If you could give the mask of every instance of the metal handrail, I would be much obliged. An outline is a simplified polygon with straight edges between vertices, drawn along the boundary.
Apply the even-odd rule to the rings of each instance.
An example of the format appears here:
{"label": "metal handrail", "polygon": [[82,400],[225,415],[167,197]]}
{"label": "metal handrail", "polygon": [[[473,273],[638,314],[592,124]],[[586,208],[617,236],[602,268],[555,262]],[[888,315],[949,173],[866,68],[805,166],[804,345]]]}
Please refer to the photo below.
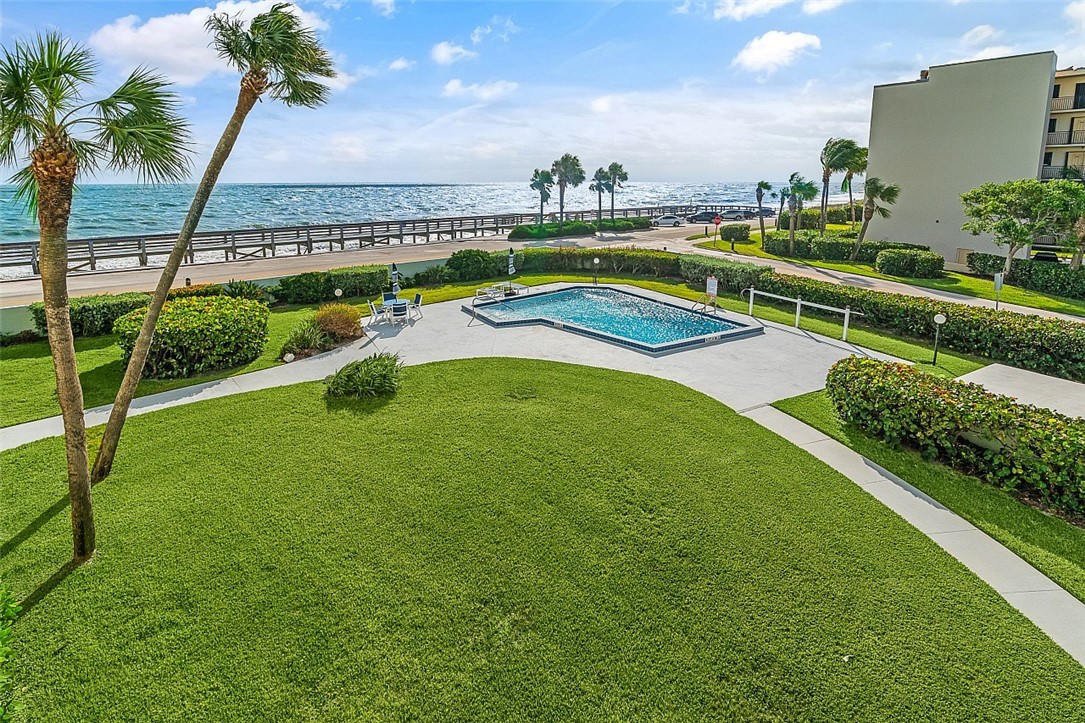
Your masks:
{"label": "metal handrail", "polygon": [[854,311],[848,307],[840,308],[802,300],[801,296],[793,298],[759,290],[752,286],[740,291],[740,298],[749,291],[749,316],[754,317],[754,310],[755,296],[759,294],[763,296],[796,303],[795,328],[799,328],[800,324],[802,307],[806,306],[844,314],[844,320],[842,340],[846,342],[852,315],[865,316],[862,312]]}

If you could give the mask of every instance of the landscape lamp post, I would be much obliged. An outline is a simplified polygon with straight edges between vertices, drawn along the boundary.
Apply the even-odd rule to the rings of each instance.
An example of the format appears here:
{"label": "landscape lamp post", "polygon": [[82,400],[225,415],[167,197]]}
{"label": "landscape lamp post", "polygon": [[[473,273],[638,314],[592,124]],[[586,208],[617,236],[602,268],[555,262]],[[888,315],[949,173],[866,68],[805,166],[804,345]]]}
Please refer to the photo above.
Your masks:
{"label": "landscape lamp post", "polygon": [[341,288],[337,288],[333,291],[337,301],[341,300],[341,298],[343,295],[343,291]]}
{"label": "landscape lamp post", "polygon": [[937,313],[933,320],[936,326],[936,335],[934,349],[934,356],[932,364],[935,366],[937,365],[937,360],[940,337],[940,330],[947,320],[947,317],[941,313]]}
{"label": "landscape lamp post", "polygon": [[598,267],[601,260],[596,256],[593,260],[593,284],[596,285],[598,284]]}

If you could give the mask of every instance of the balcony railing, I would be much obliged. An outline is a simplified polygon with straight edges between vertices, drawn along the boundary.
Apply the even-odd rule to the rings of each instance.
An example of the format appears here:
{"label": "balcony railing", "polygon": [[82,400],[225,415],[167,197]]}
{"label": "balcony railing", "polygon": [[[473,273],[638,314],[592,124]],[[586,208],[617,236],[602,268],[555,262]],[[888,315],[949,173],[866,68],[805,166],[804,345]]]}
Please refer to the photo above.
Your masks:
{"label": "balcony railing", "polygon": [[1082,179],[1085,175],[1085,166],[1041,166],[1040,180],[1048,180],[1068,178],[1075,179]]}
{"label": "balcony railing", "polygon": [[1067,130],[1048,133],[1046,142],[1047,146],[1056,145],[1085,144],[1085,130],[1076,130],[1072,131]]}
{"label": "balcony railing", "polygon": [[1068,110],[1074,108],[1074,96],[1062,96],[1064,97],[1053,98],[1051,102],[1051,110],[1053,111]]}

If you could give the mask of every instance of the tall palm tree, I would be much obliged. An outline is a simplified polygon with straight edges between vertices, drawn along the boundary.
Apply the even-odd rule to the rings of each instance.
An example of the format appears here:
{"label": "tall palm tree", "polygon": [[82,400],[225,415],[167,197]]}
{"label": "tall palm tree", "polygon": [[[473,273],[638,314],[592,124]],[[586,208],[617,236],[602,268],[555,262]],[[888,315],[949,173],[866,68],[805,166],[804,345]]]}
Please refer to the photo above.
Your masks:
{"label": "tall palm tree", "polygon": [[545,170],[535,169],[531,180],[530,187],[540,194],[540,202],[539,225],[543,225],[544,204],[549,202],[554,181],[551,171]]}
{"label": "tall palm tree", "polygon": [[94,553],[96,541],[81,383],[78,374],[70,317],[66,279],[68,226],[75,179],[102,168],[135,171],[144,181],[177,181],[187,174],[188,131],[186,122],[176,113],[180,102],[163,78],[145,69],[137,69],[111,94],[100,100],[86,101],[81,94],[95,84],[97,65],[89,50],[52,32],[4,50],[0,65],[0,165],[24,166],[11,180],[19,185],[17,194],[37,216],[40,232],[40,269],[48,337],[56,378],[56,391],[63,418],[74,557],[79,562]]}
{"label": "tall palm tree", "polygon": [[109,475],[129,408],[136,391],[150,348],[156,322],[221,171],[230,155],[248,114],[265,93],[288,106],[317,107],[327,100],[329,89],[317,79],[334,77],[335,71],[329,54],[321,46],[313,31],[303,26],[288,4],[280,3],[246,23],[236,15],[212,14],[205,26],[220,57],[242,74],[236,107],[211,156],[151,301],[119,388],[94,466],[91,479],[96,483]]}
{"label": "tall palm tree", "polygon": [[762,203],[766,192],[772,192],[772,187],[770,183],[762,180],[757,183],[755,193],[758,209],[758,217],[760,228],[762,248],[764,244],[765,232],[764,215],[763,217]]}
{"label": "tall palm tree", "polygon": [[839,138],[830,138],[826,143],[821,152],[820,159],[822,166],[822,184],[821,213],[819,223],[821,236],[825,234],[827,218],[829,185],[832,173],[845,172],[860,148],[854,140]]}
{"label": "tall palm tree", "polygon": [[796,172],[790,175],[788,186],[789,226],[789,255],[794,256],[795,252],[795,236],[796,228],[801,226],[801,215],[804,201],[813,199],[817,197],[817,189],[814,183],[806,179],[800,173]]}
{"label": "tall palm tree", "polygon": [[585,181],[586,175],[578,157],[567,153],[553,163],[551,171],[559,191],[559,224],[564,224],[564,201],[566,187],[577,187]]}
{"label": "tall palm tree", "polygon": [[629,177],[621,163],[613,162],[608,166],[607,171],[610,177],[610,209],[611,221],[614,221],[615,215],[615,194],[617,190],[623,187],[624,182],[628,181]]}
{"label": "tall palm tree", "polygon": [[779,208],[775,225],[778,231],[780,228],[784,208],[787,203],[790,193],[790,186],[784,186],[777,192],[773,192],[770,196],[775,199],[779,198]]}
{"label": "tall palm tree", "polygon": [[858,147],[846,169],[844,182],[842,184],[842,190],[847,190],[849,197],[849,213],[852,229],[854,229],[856,221],[855,216],[855,208],[853,194],[853,180],[855,175],[865,175],[868,164],[868,148],[864,147]]}
{"label": "tall palm tree", "polygon": [[882,218],[889,218],[891,214],[887,207],[895,204],[901,190],[899,185],[884,183],[877,177],[871,177],[866,179],[864,190],[864,205],[863,220],[861,228],[849,257],[852,261],[856,260],[868,229],[870,221],[876,215]]}
{"label": "tall palm tree", "polygon": [[601,167],[595,172],[588,190],[597,193],[598,202],[597,219],[600,227],[602,223],[602,194],[606,192],[610,193],[610,176],[607,169]]}

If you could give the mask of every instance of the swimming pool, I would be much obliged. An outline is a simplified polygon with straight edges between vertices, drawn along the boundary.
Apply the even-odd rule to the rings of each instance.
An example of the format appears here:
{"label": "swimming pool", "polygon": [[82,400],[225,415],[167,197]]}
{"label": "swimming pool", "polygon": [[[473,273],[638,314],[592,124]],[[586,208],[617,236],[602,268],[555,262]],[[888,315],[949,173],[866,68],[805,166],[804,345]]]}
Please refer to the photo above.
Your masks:
{"label": "swimming pool", "polygon": [[477,303],[476,307],[465,304],[463,309],[494,326],[543,324],[601,339],[649,353],[664,353],[761,333],[762,328],[652,299],[619,289],[591,286],[577,286],[564,289]]}

